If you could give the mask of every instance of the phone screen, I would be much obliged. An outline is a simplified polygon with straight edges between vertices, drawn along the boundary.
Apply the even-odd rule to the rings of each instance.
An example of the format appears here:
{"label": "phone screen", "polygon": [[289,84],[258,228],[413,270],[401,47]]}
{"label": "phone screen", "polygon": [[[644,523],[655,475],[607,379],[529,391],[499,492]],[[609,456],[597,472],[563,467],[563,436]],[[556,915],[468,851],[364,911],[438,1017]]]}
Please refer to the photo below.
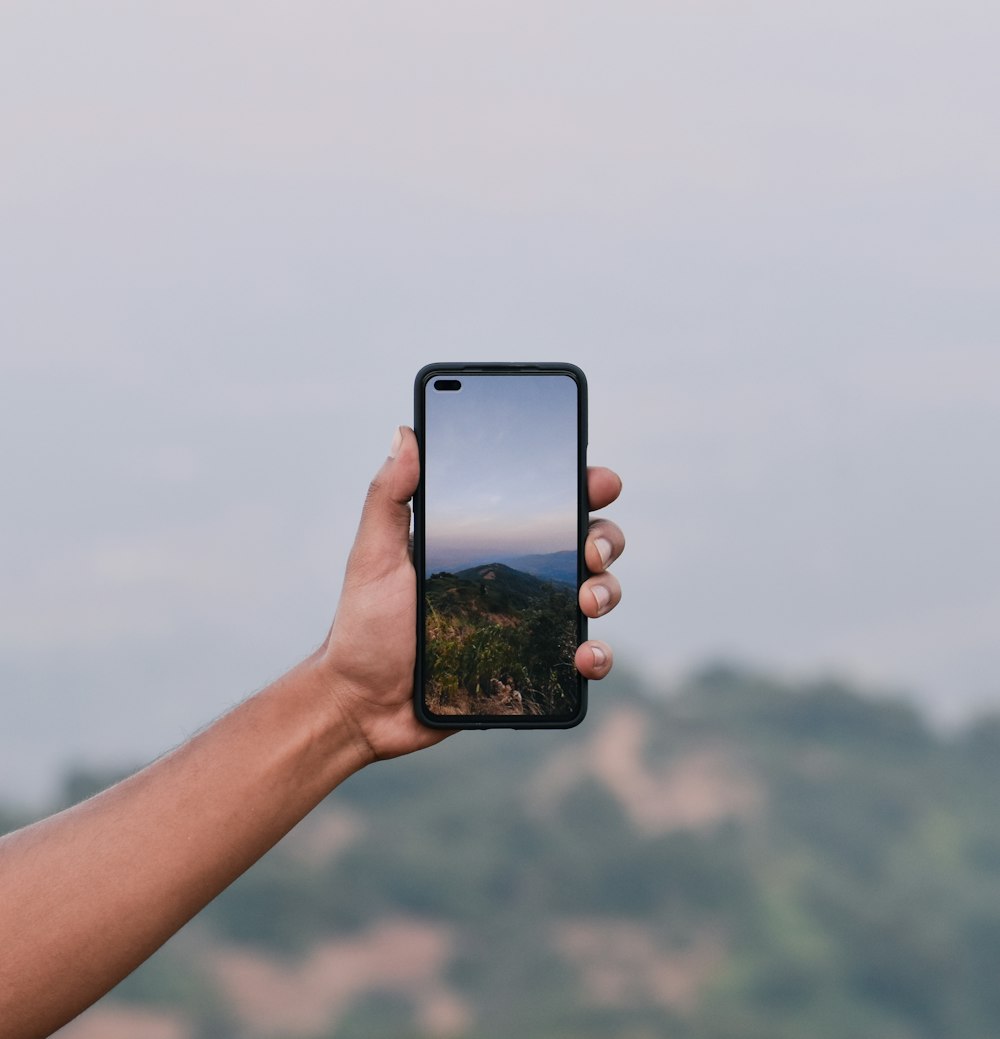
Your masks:
{"label": "phone screen", "polygon": [[421,442],[422,480],[416,505],[415,562],[418,568],[418,713],[431,724],[540,726],[573,724],[583,716],[585,688],[573,662],[585,621],[578,608],[584,507],[586,382],[574,366],[538,365],[523,370],[514,366],[430,366],[417,377],[418,436]]}

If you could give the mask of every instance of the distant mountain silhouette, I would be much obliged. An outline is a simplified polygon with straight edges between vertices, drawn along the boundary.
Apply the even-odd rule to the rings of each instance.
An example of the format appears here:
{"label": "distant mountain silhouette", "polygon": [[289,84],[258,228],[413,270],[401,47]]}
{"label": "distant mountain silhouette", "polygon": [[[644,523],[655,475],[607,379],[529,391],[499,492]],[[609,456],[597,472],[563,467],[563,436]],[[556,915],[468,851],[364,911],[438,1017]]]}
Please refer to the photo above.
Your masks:
{"label": "distant mountain silhouette", "polygon": [[577,583],[577,550],[567,550],[550,553],[525,555],[513,557],[500,557],[498,561],[512,568],[546,580],[568,585],[575,588]]}
{"label": "distant mountain silhouette", "polygon": [[429,555],[425,561],[425,573],[428,577],[439,572],[463,573],[485,565],[502,565],[542,579],[570,586],[575,588],[577,583],[576,551],[572,549],[554,552],[517,555],[466,556],[457,559],[455,554],[439,550]]}
{"label": "distant mountain silhouette", "polygon": [[561,595],[567,591],[566,583],[539,577],[499,562],[491,562],[476,565],[453,573],[443,572],[432,575],[427,584],[428,601],[438,608],[445,608],[451,613],[470,611],[475,614],[489,613],[514,615],[550,597],[557,592]]}

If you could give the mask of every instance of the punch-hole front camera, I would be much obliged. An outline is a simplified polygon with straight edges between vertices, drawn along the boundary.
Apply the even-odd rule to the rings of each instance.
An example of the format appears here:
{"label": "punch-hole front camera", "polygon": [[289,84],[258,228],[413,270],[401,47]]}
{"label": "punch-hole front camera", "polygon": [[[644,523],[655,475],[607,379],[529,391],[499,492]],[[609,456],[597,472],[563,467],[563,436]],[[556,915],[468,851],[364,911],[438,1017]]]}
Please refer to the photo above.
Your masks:
{"label": "punch-hole front camera", "polygon": [[454,379],[437,379],[434,383],[435,390],[440,391],[449,391],[453,392],[461,389],[461,384],[460,380]]}

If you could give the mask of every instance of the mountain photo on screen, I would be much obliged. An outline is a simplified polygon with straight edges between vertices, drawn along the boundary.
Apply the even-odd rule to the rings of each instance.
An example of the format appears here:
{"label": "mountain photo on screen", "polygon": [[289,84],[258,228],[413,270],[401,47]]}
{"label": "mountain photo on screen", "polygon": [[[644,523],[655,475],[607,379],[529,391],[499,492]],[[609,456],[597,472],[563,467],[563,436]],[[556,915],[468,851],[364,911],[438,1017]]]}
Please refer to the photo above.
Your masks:
{"label": "mountain photo on screen", "polygon": [[569,717],[579,708],[579,681],[573,661],[578,633],[578,386],[568,374],[462,374],[460,391],[443,392],[427,386],[425,423],[424,690],[426,709],[437,715]]}

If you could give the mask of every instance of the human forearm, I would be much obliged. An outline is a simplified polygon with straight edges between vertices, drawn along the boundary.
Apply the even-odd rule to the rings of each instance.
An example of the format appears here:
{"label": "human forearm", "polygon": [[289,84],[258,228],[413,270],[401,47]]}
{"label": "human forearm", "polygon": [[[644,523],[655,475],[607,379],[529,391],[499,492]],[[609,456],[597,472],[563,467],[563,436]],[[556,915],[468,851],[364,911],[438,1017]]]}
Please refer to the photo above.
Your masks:
{"label": "human forearm", "polygon": [[263,854],[334,787],[369,760],[349,726],[344,724],[336,703],[336,680],[318,654],[221,718],[190,741],[137,774],[84,803],[0,840],[0,1034],[5,1039],[47,1035],[113,986]]}
{"label": "human forearm", "polygon": [[[416,622],[416,579],[408,549],[411,499],[419,480],[419,451],[413,431],[400,427],[388,457],[370,486],[333,625],[323,649],[278,681],[227,714],[190,741],[131,778],[63,813],[0,840],[0,1039],[44,1037],[112,987],[263,854],[345,777],[373,760],[411,753],[445,739],[448,731],[425,728],[416,718],[412,704]],[[607,520],[595,520],[587,544],[588,579],[580,590],[580,608],[592,618],[614,607],[621,590],[605,568],[624,548],[622,533]],[[609,646],[592,640],[578,647],[575,664],[588,679],[604,678],[612,665]],[[593,469],[588,477],[591,507],[602,508],[616,499],[621,483],[610,470]]]}

